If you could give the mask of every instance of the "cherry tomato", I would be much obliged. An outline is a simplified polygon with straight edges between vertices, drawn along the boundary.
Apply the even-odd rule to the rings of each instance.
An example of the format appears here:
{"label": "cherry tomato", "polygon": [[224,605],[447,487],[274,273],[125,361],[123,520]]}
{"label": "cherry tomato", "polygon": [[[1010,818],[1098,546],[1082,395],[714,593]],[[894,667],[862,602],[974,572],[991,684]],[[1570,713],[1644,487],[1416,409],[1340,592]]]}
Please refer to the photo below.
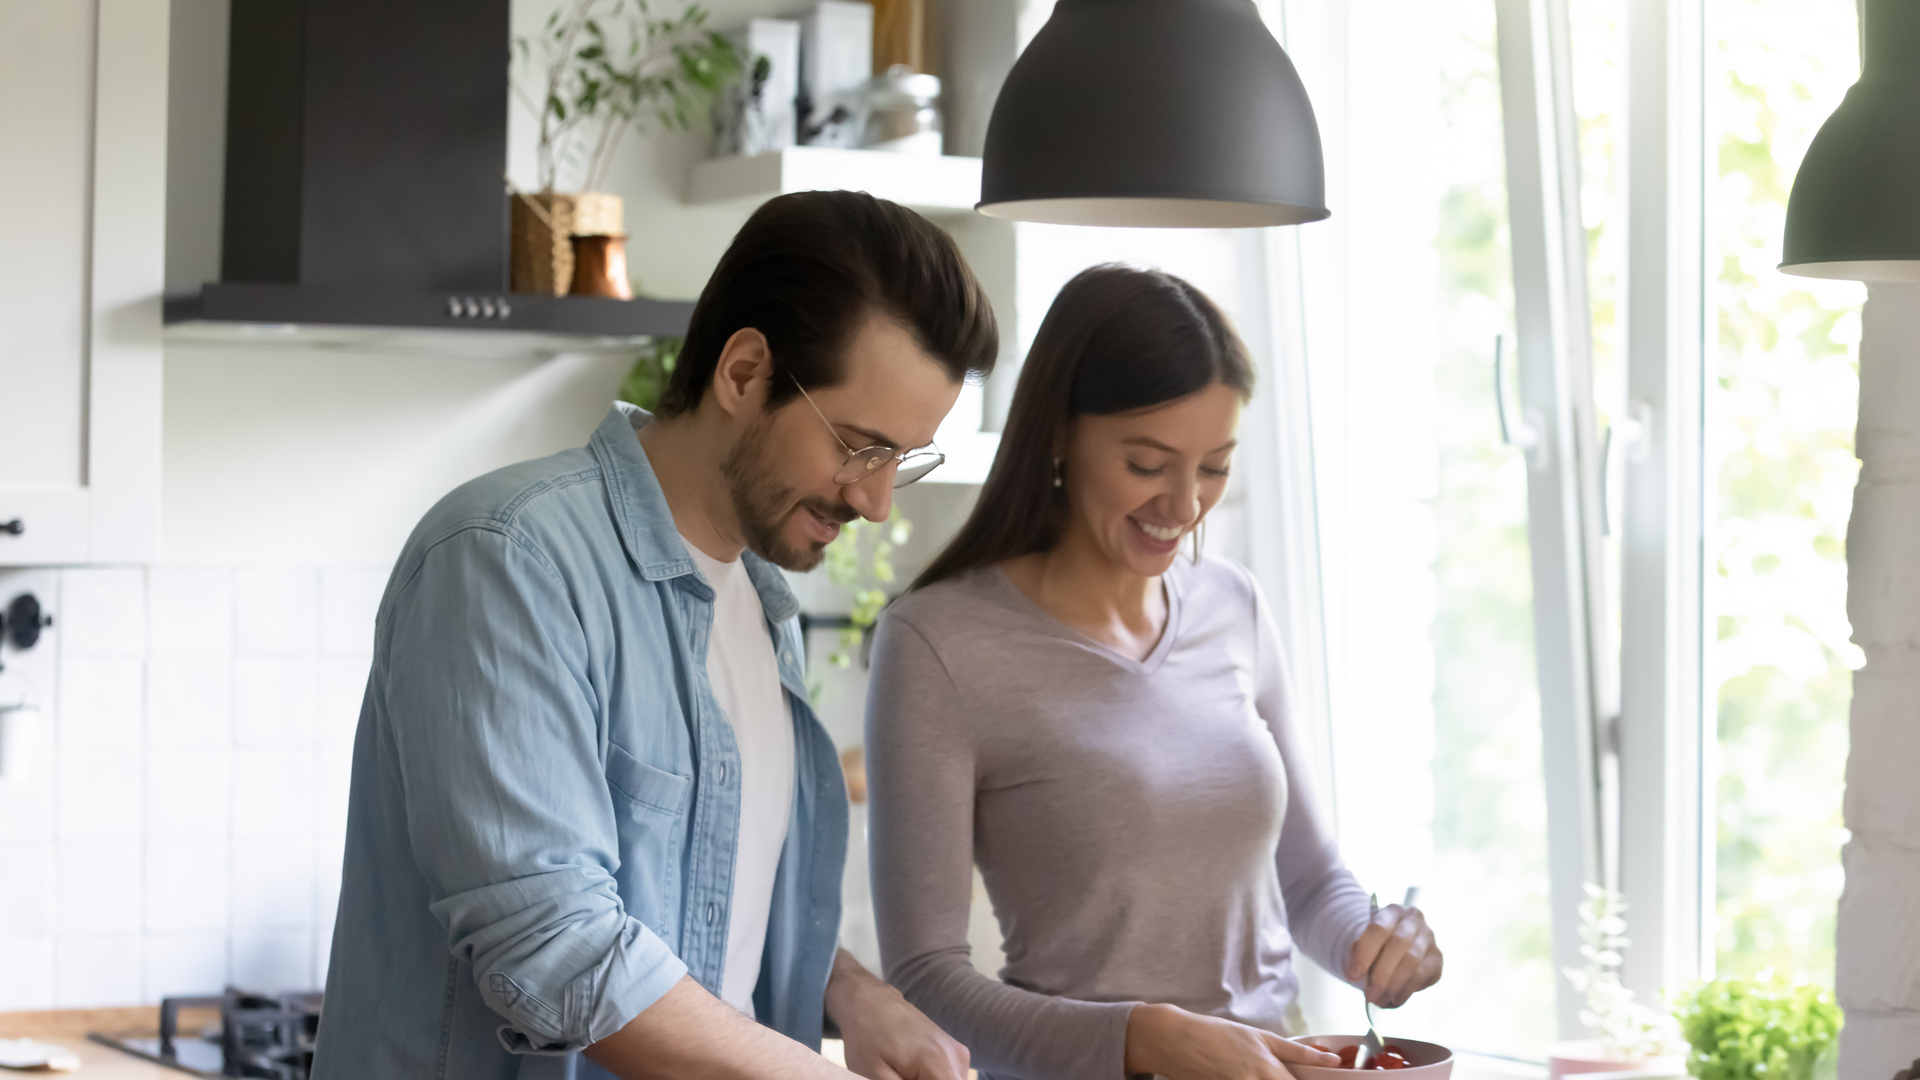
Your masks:
{"label": "cherry tomato", "polygon": [[1355,1068],[1359,1047],[1355,1045],[1349,1045],[1341,1048],[1337,1053],[1340,1059],[1340,1067],[1348,1069]]}
{"label": "cherry tomato", "polygon": [[1384,1050],[1374,1061],[1373,1068],[1385,1070],[1394,1070],[1408,1068],[1408,1062],[1402,1054],[1390,1049]]}

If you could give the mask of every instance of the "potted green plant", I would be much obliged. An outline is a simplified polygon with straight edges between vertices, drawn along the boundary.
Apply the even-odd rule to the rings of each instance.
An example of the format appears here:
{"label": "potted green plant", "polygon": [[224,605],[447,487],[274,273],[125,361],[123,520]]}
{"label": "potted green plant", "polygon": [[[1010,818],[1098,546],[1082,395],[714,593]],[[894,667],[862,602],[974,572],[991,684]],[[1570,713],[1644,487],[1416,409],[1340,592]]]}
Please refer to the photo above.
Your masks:
{"label": "potted green plant", "polygon": [[1810,1080],[1833,1073],[1832,1051],[1843,1021],[1842,1011],[1826,988],[1802,983],[1797,985],[1770,973],[1753,980],[1727,980],[1705,983],[1679,1001],[1676,1015],[1690,1048],[1687,1071],[1700,1080]]}
{"label": "potted green plant", "polygon": [[665,389],[684,341],[683,337],[662,335],[647,339],[637,351],[633,365],[623,380],[617,393],[618,398],[651,412],[657,408],[659,400]]}
{"label": "potted green plant", "polygon": [[[536,151],[539,192],[515,192],[512,213],[511,288],[517,292],[559,295],[568,292],[573,280],[573,238],[580,235],[625,238],[622,200],[601,190],[622,139],[630,131],[644,133],[654,124],[665,130],[684,130],[708,115],[715,97],[742,76],[742,53],[731,40],[706,28],[706,11],[690,3],[678,17],[656,17],[646,0],[577,0],[551,14],[539,33],[513,39],[513,96],[538,119]],[[579,182],[578,191],[559,192],[562,176]]]}
{"label": "potted green plant", "polygon": [[1682,1045],[1679,1031],[1671,1015],[1635,1000],[1634,992],[1623,985],[1618,974],[1630,941],[1626,936],[1626,898],[1614,890],[1587,882],[1586,899],[1579,908],[1584,966],[1564,970],[1564,975],[1585,1000],[1579,1016],[1596,1037],[1557,1043],[1549,1051],[1550,1080],[1579,1073],[1634,1071],[1679,1075],[1683,1069]]}

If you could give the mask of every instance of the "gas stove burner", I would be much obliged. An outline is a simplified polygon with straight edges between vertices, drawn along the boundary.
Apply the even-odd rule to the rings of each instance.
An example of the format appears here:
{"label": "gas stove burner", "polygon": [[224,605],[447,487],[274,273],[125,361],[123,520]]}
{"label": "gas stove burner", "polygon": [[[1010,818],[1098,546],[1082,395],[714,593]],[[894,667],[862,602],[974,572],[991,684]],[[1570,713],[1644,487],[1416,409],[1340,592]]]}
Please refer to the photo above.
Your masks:
{"label": "gas stove burner", "polygon": [[[306,1080],[310,1073],[322,999],[321,992],[260,994],[229,987],[220,997],[169,997],[161,1001],[158,1038],[90,1033],[88,1038],[193,1075],[212,1078],[239,1077],[272,1080]],[[196,1034],[183,1034],[178,1030],[181,1009],[219,1009],[221,1023]]]}

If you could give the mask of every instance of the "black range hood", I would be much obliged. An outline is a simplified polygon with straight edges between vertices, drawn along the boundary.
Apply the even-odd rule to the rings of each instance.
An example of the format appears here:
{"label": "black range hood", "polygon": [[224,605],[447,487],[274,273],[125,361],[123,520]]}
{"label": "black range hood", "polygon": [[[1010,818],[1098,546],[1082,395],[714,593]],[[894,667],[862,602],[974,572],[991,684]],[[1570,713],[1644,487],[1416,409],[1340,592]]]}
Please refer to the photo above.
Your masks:
{"label": "black range hood", "polygon": [[693,305],[687,302],[508,294],[508,206],[505,182],[511,0],[233,0],[231,16],[221,281],[165,302],[168,324],[288,324],[472,330],[493,329],[606,338],[683,333]]}

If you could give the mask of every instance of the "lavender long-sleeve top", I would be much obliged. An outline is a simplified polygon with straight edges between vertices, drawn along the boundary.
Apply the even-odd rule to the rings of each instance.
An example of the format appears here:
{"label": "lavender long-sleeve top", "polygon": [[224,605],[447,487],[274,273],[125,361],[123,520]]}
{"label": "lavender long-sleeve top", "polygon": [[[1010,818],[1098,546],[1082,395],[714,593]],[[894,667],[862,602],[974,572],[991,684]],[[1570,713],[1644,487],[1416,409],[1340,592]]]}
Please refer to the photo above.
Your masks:
{"label": "lavender long-sleeve top", "polygon": [[[965,1046],[984,1075],[1030,1080],[1120,1080],[1128,1013],[1139,1002],[1164,1002],[1285,1034],[1296,993],[1295,946],[1337,973],[1369,918],[1368,896],[1339,859],[1328,817],[1313,797],[1302,731],[1291,712],[1276,633],[1256,583],[1235,563],[1180,563],[1164,577],[1170,618],[1159,644],[1143,662],[1128,658],[1061,623],[1020,592],[998,568],[975,571],[907,595],[887,611],[875,645],[867,721],[872,879],[886,978]],[[973,865],[979,865],[1002,932],[1007,962],[997,982],[971,967],[967,930]]]}

